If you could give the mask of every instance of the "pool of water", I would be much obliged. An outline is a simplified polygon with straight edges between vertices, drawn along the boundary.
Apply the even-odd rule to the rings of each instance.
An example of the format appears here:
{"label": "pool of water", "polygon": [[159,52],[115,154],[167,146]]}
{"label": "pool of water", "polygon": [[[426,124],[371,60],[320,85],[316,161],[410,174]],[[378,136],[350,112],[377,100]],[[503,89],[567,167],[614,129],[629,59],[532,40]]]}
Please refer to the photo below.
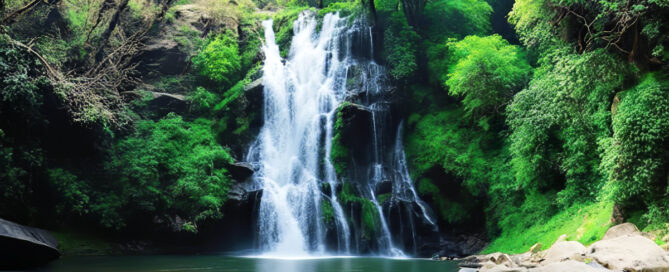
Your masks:
{"label": "pool of water", "polygon": [[426,272],[430,271],[451,272],[457,272],[458,268],[455,262],[446,262],[423,259],[400,259],[353,257],[337,257],[302,259],[279,259],[244,257],[236,257],[205,255],[201,256],[184,256],[161,255],[157,256],[97,256],[75,257],[63,257],[35,271],[71,272],[86,271],[106,272],[111,271],[118,272],[163,271],[167,272],[186,271],[230,271],[241,272],[248,271],[271,272],[349,272],[357,271],[390,272]]}

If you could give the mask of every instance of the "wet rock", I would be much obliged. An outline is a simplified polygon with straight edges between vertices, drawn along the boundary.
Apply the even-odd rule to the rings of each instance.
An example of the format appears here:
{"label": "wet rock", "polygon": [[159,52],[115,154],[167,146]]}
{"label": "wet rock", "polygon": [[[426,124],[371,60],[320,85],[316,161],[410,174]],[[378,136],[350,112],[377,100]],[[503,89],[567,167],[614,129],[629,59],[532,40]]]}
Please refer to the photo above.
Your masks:
{"label": "wet rock", "polygon": [[383,180],[376,184],[375,189],[375,193],[377,196],[383,194],[391,193],[393,188],[392,183],[390,180]]}
{"label": "wet rock", "polygon": [[476,253],[481,251],[487,244],[482,234],[463,234],[455,237],[442,237],[439,246],[440,250],[438,254],[440,256],[455,257],[459,257],[468,256]]}
{"label": "wet rock", "polygon": [[249,179],[253,174],[255,172],[252,164],[245,162],[239,162],[235,163],[229,164],[227,168],[231,175],[233,179],[234,179],[239,182],[243,182]]}
{"label": "wet rock", "polygon": [[[634,229],[629,226],[624,228],[626,232],[633,232],[624,235],[599,241],[591,245],[587,251],[586,257],[591,258],[602,264],[606,268],[617,271],[647,271],[651,272],[658,271],[669,271],[669,255],[651,240],[633,231]],[[619,230],[624,229],[621,226]],[[614,230],[612,233],[618,231]]]}
{"label": "wet rock", "polygon": [[551,263],[564,261],[569,260],[583,261],[586,250],[586,247],[580,243],[576,241],[562,241],[556,243],[547,250],[545,254],[543,263]]}
{"label": "wet rock", "polygon": [[338,114],[341,118],[342,123],[340,128],[341,142],[345,146],[351,151],[351,156],[354,161],[369,161],[370,152],[368,147],[372,146],[372,130],[373,126],[372,119],[372,112],[367,108],[357,104],[349,103],[345,103],[340,106]]}
{"label": "wet rock", "polygon": [[236,183],[231,186],[228,192],[228,199],[232,202],[239,204],[243,204],[249,201],[252,195],[254,195],[258,193],[262,193],[262,189],[259,185],[254,183],[254,182],[249,180],[244,182]]}
{"label": "wet rock", "polygon": [[6,220],[0,219],[0,270],[7,269],[21,269],[41,265],[58,258],[61,254],[58,248],[58,241],[48,232],[41,229],[25,226],[12,222]]}

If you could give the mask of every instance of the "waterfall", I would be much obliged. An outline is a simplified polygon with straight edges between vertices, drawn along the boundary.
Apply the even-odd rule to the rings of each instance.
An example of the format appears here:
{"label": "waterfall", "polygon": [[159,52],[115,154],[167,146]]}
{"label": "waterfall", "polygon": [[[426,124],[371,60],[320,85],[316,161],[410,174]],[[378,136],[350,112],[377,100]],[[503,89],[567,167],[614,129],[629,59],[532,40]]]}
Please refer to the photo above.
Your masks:
{"label": "waterfall", "polygon": [[[334,193],[324,198],[320,189],[321,183],[326,182],[334,189],[337,181],[333,167],[328,160],[332,135],[332,125],[336,107],[344,100],[345,92],[340,80],[346,75],[346,59],[340,60],[339,38],[347,26],[337,14],[327,14],[323,19],[320,34],[316,33],[317,21],[311,13],[303,13],[294,23],[294,35],[288,59],[284,63],[276,43],[271,21],[263,22],[265,32],[263,77],[264,91],[264,124],[256,141],[250,149],[248,156],[249,160],[258,162],[259,168],[253,178],[264,188],[259,207],[259,242],[262,250],[276,255],[299,256],[325,252],[324,227],[321,218],[321,201],[330,201],[335,212],[342,252],[349,252],[350,231],[342,209]],[[323,159],[321,150],[324,146],[326,151],[325,168],[321,171],[320,163]],[[326,141],[321,141],[324,133]]]}
{"label": "waterfall", "polygon": [[[384,69],[373,61],[372,29],[359,21],[352,24],[350,18],[340,18],[338,13],[325,14],[318,32],[318,20],[313,12],[304,11],[293,24],[293,36],[288,57],[282,58],[276,41],[271,19],[263,22],[265,40],[262,49],[265,57],[263,69],[264,101],[264,123],[255,142],[250,147],[246,159],[257,167],[253,180],[263,191],[258,208],[258,246],[265,256],[292,257],[319,255],[331,253],[344,254],[357,253],[358,249],[351,246],[354,231],[349,224],[348,216],[337,198],[337,189],[340,181],[330,160],[334,121],[337,107],[354,93],[359,96],[360,103],[372,113],[373,132],[371,150],[371,162],[360,166],[367,167],[366,176],[354,179],[362,196],[373,202],[379,215],[381,224],[376,240],[380,254],[396,256],[405,255],[393,244],[393,234],[381,203],[378,203],[374,189],[376,185],[394,174],[386,169],[388,164],[398,165],[398,178],[393,178],[392,200],[407,200],[418,204],[430,222],[429,210],[418,197],[409,178],[399,132],[394,153],[401,148],[401,155],[385,156],[392,147],[383,144],[384,134],[395,134],[379,124],[379,116],[388,116],[388,109],[382,105]],[[328,203],[332,206],[336,236],[336,245],[328,244],[326,236],[328,231],[323,220],[321,206]],[[349,74],[354,69],[362,70],[359,75],[364,86],[357,91],[347,90]],[[370,48],[365,53],[352,48]],[[404,192],[407,188],[414,193],[407,197]],[[402,162],[392,163],[390,157]]]}

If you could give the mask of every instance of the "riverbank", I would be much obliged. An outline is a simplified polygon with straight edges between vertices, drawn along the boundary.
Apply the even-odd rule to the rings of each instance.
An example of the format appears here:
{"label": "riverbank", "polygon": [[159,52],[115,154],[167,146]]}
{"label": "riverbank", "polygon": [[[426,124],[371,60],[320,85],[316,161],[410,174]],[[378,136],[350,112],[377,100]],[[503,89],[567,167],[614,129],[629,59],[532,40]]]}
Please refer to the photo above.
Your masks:
{"label": "riverbank", "polygon": [[608,229],[602,239],[593,243],[587,247],[578,241],[567,240],[567,235],[560,236],[550,247],[546,247],[540,243],[535,244],[525,253],[511,255],[499,252],[472,256],[462,259],[460,263],[461,272],[490,272],[513,271],[522,272],[526,271],[557,272],[579,271],[586,272],[609,271],[669,271],[669,253],[653,241],[657,239],[653,234],[642,232],[632,223],[624,223],[612,227]]}

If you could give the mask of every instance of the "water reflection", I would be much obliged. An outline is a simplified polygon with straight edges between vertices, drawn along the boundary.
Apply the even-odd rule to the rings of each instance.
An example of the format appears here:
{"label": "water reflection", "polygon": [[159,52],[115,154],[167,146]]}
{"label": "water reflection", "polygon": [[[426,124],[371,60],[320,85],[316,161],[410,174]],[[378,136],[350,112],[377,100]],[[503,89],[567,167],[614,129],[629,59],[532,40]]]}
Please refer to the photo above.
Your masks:
{"label": "water reflection", "polygon": [[47,272],[77,272],[82,271],[116,272],[120,271],[127,272],[155,272],[160,271],[181,272],[203,271],[242,272],[362,272],[366,271],[381,272],[416,272],[433,271],[458,272],[457,264],[450,262],[442,262],[420,259],[400,259],[347,257],[337,257],[302,259],[279,259],[240,257],[231,257],[210,255],[206,256],[181,256],[161,255],[159,256],[103,256],[81,257],[65,257],[37,270]]}

